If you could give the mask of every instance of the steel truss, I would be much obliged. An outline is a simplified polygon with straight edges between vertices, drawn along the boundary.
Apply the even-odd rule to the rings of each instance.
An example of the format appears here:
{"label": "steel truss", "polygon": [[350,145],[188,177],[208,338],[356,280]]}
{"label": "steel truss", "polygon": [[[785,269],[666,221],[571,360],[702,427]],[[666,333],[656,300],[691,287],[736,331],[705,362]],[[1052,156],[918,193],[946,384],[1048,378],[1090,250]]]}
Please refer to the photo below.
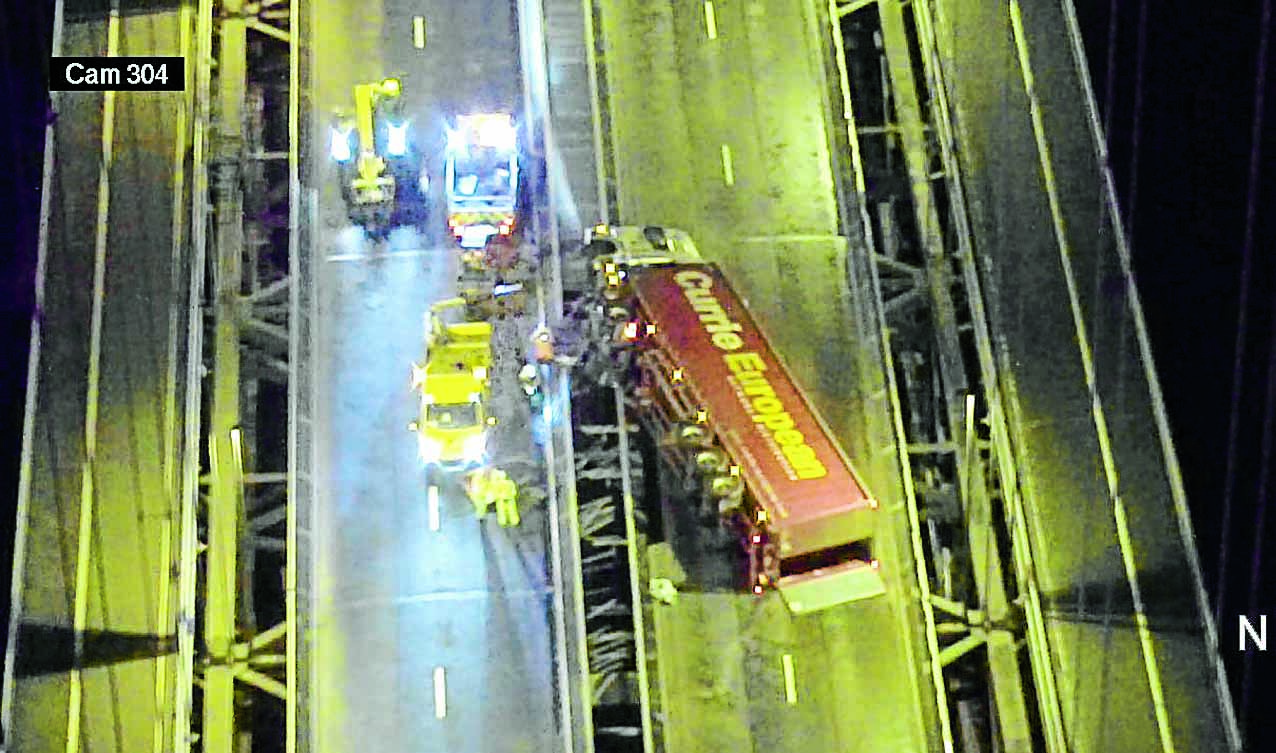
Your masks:
{"label": "steel truss", "polygon": [[308,348],[308,279],[299,224],[299,4],[284,1],[201,0],[199,8],[194,169],[196,183],[192,237],[201,268],[193,287],[202,298],[203,321],[193,322],[192,352],[202,353],[202,391],[187,404],[188,421],[199,424],[206,453],[188,464],[199,468],[197,499],[189,499],[184,561],[200,559],[182,585],[184,611],[195,616],[195,669],[189,715],[178,719],[192,729],[188,742],[209,753],[244,749],[255,735],[285,733],[285,750],[309,749],[299,738],[298,699],[299,573],[306,554],[297,548],[307,489],[299,485],[309,467],[305,428],[309,414],[308,380],[299,378]]}
{"label": "steel truss", "polygon": [[645,517],[636,507],[633,485],[642,478],[643,454],[630,442],[637,427],[626,422],[623,396],[616,386],[601,386],[586,379],[576,382],[573,396],[574,472],[579,522],[581,583],[584,589],[586,644],[590,681],[594,743],[598,750],[612,750],[625,740],[642,739],[642,750],[651,752],[655,743],[648,678],[648,659],[643,592],[645,571],[642,554],[646,551]]}
{"label": "steel truss", "polygon": [[944,90],[938,83],[928,4],[881,1],[830,4],[831,31],[836,49],[866,235],[876,239],[867,267],[877,294],[908,505],[942,736],[945,750],[998,751],[1067,750],[1036,584],[991,335],[985,312],[956,161]]}

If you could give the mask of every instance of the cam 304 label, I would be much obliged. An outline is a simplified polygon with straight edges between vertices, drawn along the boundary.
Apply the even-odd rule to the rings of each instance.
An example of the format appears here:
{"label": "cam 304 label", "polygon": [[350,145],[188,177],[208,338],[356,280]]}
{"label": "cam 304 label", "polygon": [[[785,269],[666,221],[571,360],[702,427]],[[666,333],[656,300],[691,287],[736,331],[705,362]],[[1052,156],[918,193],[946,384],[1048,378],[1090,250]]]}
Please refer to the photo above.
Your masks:
{"label": "cam 304 label", "polygon": [[184,57],[52,57],[50,69],[50,90],[55,91],[182,91],[185,86]]}

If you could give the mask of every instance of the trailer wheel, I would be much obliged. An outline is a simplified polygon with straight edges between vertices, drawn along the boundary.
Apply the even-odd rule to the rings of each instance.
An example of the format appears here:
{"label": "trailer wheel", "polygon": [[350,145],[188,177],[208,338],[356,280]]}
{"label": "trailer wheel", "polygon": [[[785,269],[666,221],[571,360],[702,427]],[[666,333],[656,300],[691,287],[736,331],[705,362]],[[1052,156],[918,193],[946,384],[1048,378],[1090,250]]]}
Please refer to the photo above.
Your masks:
{"label": "trailer wheel", "polygon": [[701,447],[708,448],[711,442],[708,431],[703,426],[693,424],[681,426],[677,431],[677,441],[684,446],[693,447]]}
{"label": "trailer wheel", "polygon": [[735,515],[741,511],[743,492],[743,483],[740,477],[732,475],[720,475],[713,478],[710,485],[710,493],[717,501],[718,511],[721,516]]}
{"label": "trailer wheel", "polygon": [[708,448],[696,454],[695,461],[698,469],[703,473],[708,474],[713,474],[721,472],[726,466],[728,460],[726,454],[721,450],[717,448]]}

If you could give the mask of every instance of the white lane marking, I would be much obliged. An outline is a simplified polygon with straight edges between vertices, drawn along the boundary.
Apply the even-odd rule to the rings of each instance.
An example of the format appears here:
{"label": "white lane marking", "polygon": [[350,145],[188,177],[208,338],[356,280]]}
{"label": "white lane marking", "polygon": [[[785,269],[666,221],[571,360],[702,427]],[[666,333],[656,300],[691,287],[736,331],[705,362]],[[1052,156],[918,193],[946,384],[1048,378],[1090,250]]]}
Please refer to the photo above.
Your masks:
{"label": "white lane marking", "polygon": [[425,25],[425,19],[421,16],[414,16],[413,21],[413,36],[414,46],[419,49],[424,49],[426,44]]}
{"label": "white lane marking", "polygon": [[554,592],[547,584],[540,588],[509,590],[494,592],[482,589],[473,589],[454,591],[445,591],[417,594],[389,599],[352,599],[347,601],[335,600],[333,604],[334,608],[345,610],[372,608],[380,609],[389,606],[401,606],[420,603],[441,602],[481,601],[496,596],[505,600],[543,598]]}
{"label": "white lane marking", "polygon": [[789,705],[793,705],[797,703],[797,696],[796,681],[792,655],[785,653],[782,657],[782,663],[786,701]]}
{"label": "white lane marking", "polygon": [[434,668],[433,675],[435,715],[436,719],[443,719],[446,715],[446,680],[444,667],[440,666]]}
{"label": "white lane marking", "polygon": [[326,261],[331,262],[358,261],[369,261],[390,258],[410,258],[431,255],[439,252],[432,249],[415,249],[401,251],[387,252],[334,254],[326,257]]}
{"label": "white lane marking", "polygon": [[734,186],[734,177],[730,147],[726,144],[721,144],[721,157],[723,165],[724,181],[727,186]]}
{"label": "white lane marking", "polygon": [[714,41],[717,37],[716,19],[714,6],[712,0],[705,0],[704,5],[704,10],[707,38]]}
{"label": "white lane marking", "polygon": [[430,485],[427,492],[428,502],[428,512],[430,531],[440,531],[439,506],[439,494],[438,487],[434,485]]}
{"label": "white lane marking", "polygon": [[832,242],[841,242],[844,236],[823,234],[777,234],[773,235],[751,236],[734,238],[738,241],[748,243],[766,243],[770,244],[779,243]]}

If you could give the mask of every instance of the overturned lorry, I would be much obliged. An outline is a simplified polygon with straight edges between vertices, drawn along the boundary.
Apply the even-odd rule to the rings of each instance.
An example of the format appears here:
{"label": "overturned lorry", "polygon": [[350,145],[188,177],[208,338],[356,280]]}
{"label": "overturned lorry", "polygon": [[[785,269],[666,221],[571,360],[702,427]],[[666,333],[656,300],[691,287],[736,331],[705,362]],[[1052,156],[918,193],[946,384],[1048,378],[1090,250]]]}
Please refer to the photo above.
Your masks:
{"label": "overturned lorry", "polygon": [[793,613],[804,613],[882,594],[886,590],[871,551],[878,507],[719,268],[702,260],[685,232],[661,228],[610,228],[599,226],[588,237],[609,353],[638,397],[641,418],[672,466],[700,480],[701,504],[743,543],[751,590],[758,594],[777,588]]}

